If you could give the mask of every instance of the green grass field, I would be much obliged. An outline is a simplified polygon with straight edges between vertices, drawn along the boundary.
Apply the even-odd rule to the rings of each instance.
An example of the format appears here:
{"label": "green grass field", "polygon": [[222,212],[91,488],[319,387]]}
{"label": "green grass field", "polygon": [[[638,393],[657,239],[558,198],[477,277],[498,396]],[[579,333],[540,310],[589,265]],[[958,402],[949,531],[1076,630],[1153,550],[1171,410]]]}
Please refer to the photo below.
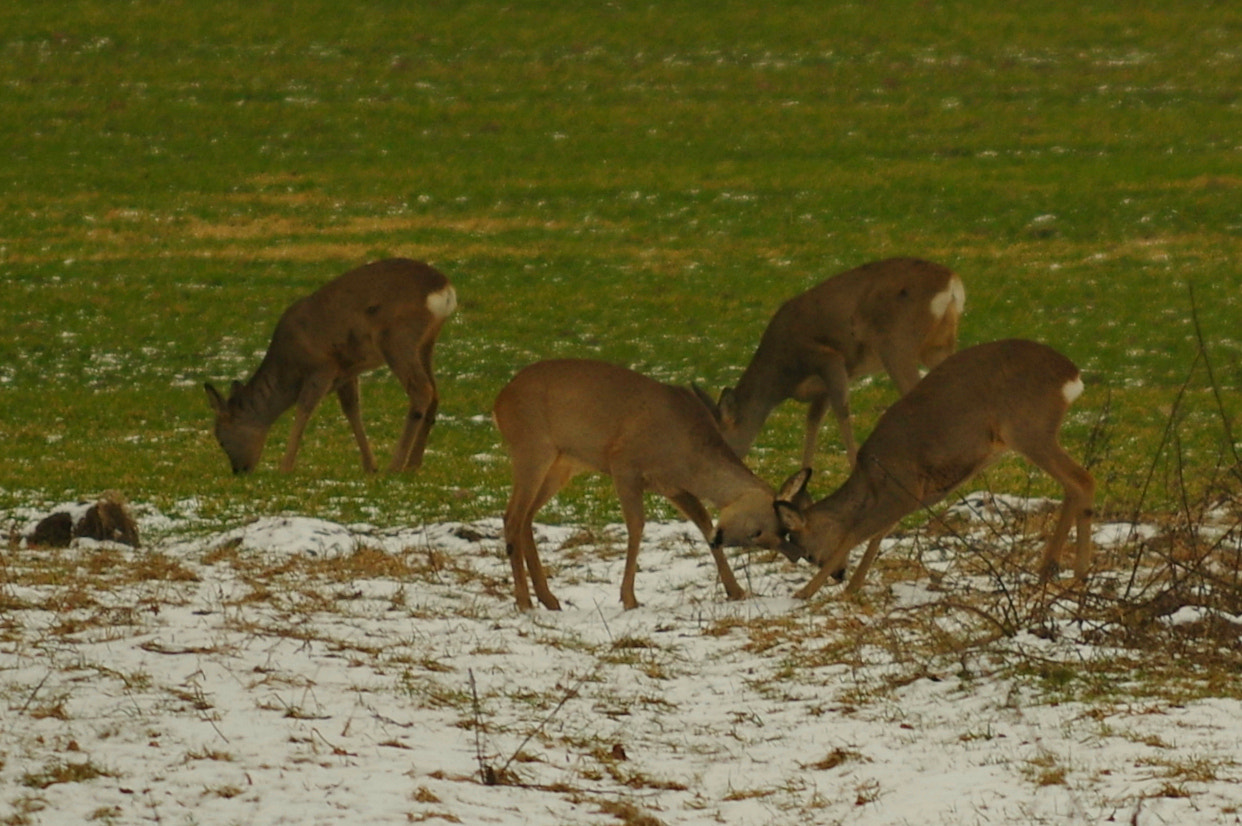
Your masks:
{"label": "green grass field", "polygon": [[[0,338],[0,508],[120,489],[132,500],[225,523],[256,514],[288,512],[387,524],[500,515],[509,473],[488,415],[495,392],[522,365],[545,356],[594,355],[670,380],[718,388],[737,379],[771,313],[787,297],[842,269],[892,254],[928,257],[957,269],[968,285],[963,344],[1010,336],[1037,338],[1065,352],[1085,370],[1089,388],[1065,426],[1064,443],[1098,475],[1101,512],[1174,511],[1238,488],[1229,427],[1239,416],[1242,221],[1242,9],[1231,3],[1017,6],[1007,3],[486,3],[262,4],[98,1],[7,5],[0,13],[0,298],[6,326]],[[289,302],[350,267],[391,254],[428,260],[454,279],[462,303],[436,351],[443,406],[422,473],[365,478],[350,434],[332,399],[314,417],[293,475],[276,472],[289,417],[275,428],[258,472],[234,479],[213,439],[202,383],[244,378],[256,367],[279,313]],[[802,409],[790,402],[769,421],[750,463],[774,483],[796,468]],[[364,412],[378,457],[390,452],[403,412],[402,393],[384,371],[364,382]],[[607,483],[583,482],[567,491],[542,519],[616,519]],[[1012,460],[977,482],[1000,489],[1058,494],[1045,477]],[[895,394],[885,377],[854,391],[860,436]],[[821,438],[819,493],[841,478],[844,464],[834,426]]]}

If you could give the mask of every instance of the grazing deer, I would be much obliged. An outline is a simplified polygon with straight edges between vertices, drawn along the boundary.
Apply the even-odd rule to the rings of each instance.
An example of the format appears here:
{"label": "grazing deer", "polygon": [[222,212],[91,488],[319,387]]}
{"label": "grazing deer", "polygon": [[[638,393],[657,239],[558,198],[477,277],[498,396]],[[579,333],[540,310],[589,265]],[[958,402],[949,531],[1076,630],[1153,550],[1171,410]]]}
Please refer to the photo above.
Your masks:
{"label": "grazing deer", "polygon": [[204,387],[216,416],[214,434],[227,455],[234,473],[249,473],[257,463],[272,424],[287,408],[298,407],[280,470],[291,471],[309,416],[325,395],[334,390],[359,446],[365,472],[377,470],[361,419],[359,375],[386,363],[401,382],[410,402],[403,431],[388,470],[418,469],[439,403],[432,368],[433,348],[440,328],[456,306],[456,292],[446,277],[425,263],[399,258],[375,262],[351,270],[289,306],[277,323],[269,348],[255,374],[244,384],[234,381],[227,401],[209,382]]}
{"label": "grazing deer", "polygon": [[[620,599],[627,610],[638,606],[633,588],[644,521],[643,493],[647,489],[664,495],[702,531],[729,599],[744,598],[722,550],[725,545],[782,548],[782,534],[775,506],[776,492],[749,470],[723,440],[711,416],[690,389],[664,384],[619,366],[591,360],[565,359],[539,362],[522,369],[497,396],[492,415],[512,460],[513,486],[504,517],[506,551],[511,563],[517,607],[524,610],[532,608],[525,567],[541,604],[557,611],[561,605],[549,590],[534,540],[532,522],[536,513],[575,475],[590,470],[612,476],[628,533],[627,553]],[[702,500],[722,509],[715,530]],[[805,486],[804,471],[791,478],[788,488]]]}
{"label": "grazing deer", "polygon": [[778,508],[794,549],[785,551],[787,556],[800,555],[820,565],[820,571],[795,596],[809,599],[830,576],[842,579],[851,548],[868,541],[866,551],[846,589],[858,590],[885,536],[899,520],[916,509],[932,505],[1008,451],[1016,451],[1061,483],[1065,492],[1057,524],[1045,547],[1040,572],[1042,581],[1055,576],[1071,523],[1076,525],[1075,575],[1081,580],[1087,576],[1091,559],[1091,528],[1094,481],[1090,473],[1074,461],[1058,443],[1058,430],[1069,406],[1084,390],[1079,370],[1069,359],[1045,345],[1023,340],[1005,340],[969,347],[949,357],[885,412],[859,452],[857,465],[839,490],[808,507],[779,503]]}
{"label": "grazing deer", "polygon": [[809,404],[802,457],[803,468],[812,466],[818,432],[829,405],[835,413],[851,465],[855,465],[857,452],[852,429],[848,399],[850,380],[886,369],[903,396],[919,381],[919,363],[932,368],[955,350],[959,320],[964,308],[965,294],[960,277],[941,265],[910,258],[894,258],[867,264],[832,277],[785,302],[772,317],[749,364],[736,387],[723,390],[717,403],[700,391],[700,396],[715,413],[727,442],[744,458],[772,410],[789,397]]}

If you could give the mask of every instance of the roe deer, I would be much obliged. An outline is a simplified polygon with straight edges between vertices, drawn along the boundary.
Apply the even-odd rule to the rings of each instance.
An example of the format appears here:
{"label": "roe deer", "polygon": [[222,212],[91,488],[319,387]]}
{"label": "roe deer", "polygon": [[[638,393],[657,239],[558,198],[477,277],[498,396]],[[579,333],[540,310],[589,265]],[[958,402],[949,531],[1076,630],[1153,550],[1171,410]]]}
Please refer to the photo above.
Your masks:
{"label": "roe deer", "polygon": [[[622,367],[594,360],[566,359],[537,362],[523,369],[498,393],[492,415],[509,453],[513,469],[513,488],[504,516],[506,551],[511,563],[517,606],[524,610],[532,608],[525,567],[541,604],[554,611],[561,607],[549,589],[533,538],[533,517],[575,474],[594,470],[612,476],[628,533],[627,553],[620,599],[627,610],[638,606],[633,588],[644,521],[643,493],[646,489],[664,495],[704,533],[728,598],[741,599],[746,595],[734,578],[722,548],[743,545],[781,549],[783,542],[773,488],[753,474],[724,442],[710,414],[688,388],[666,385]],[[702,499],[722,509],[715,530]],[[806,471],[794,475],[785,487],[804,487]]]}
{"label": "roe deer", "polygon": [[388,470],[418,469],[438,406],[438,395],[432,371],[432,352],[441,326],[456,307],[456,292],[445,276],[427,264],[400,258],[377,261],[351,270],[289,306],[278,321],[268,349],[258,369],[246,384],[234,381],[227,401],[209,382],[204,385],[216,415],[214,433],[228,457],[234,473],[247,473],[256,466],[271,426],[282,413],[296,404],[297,410],[280,470],[291,471],[310,414],[327,393],[335,391],[360,449],[364,471],[373,473],[377,468],[365,434],[360,411],[359,375],[386,363],[401,382],[410,402],[402,434]]}
{"label": "roe deer", "polygon": [[832,277],[785,302],[772,317],[749,364],[736,387],[723,390],[717,403],[700,391],[700,396],[715,413],[727,442],[744,458],[772,410],[782,401],[790,398],[809,403],[802,457],[802,467],[812,467],[818,432],[829,405],[834,411],[851,466],[855,465],[857,452],[848,406],[849,381],[885,369],[903,396],[919,381],[919,363],[932,368],[955,350],[959,320],[964,309],[965,293],[960,277],[943,266],[914,258],[896,258],[869,263]]}
{"label": "roe deer", "polygon": [[1087,577],[1091,559],[1091,528],[1094,481],[1090,473],[1072,459],[1058,443],[1058,430],[1069,406],[1084,390],[1079,370],[1069,359],[1045,345],[1023,340],[1004,340],[966,348],[946,359],[884,413],[858,453],[858,463],[839,490],[808,507],[779,504],[781,519],[796,553],[820,565],[820,571],[795,596],[809,599],[830,576],[842,579],[851,548],[868,541],[866,551],[846,589],[858,590],[885,536],[900,519],[918,508],[932,505],[1011,449],[1022,455],[1060,482],[1065,492],[1057,524],[1045,547],[1040,572],[1042,581],[1055,576],[1071,523],[1076,525],[1075,575],[1081,580]]}

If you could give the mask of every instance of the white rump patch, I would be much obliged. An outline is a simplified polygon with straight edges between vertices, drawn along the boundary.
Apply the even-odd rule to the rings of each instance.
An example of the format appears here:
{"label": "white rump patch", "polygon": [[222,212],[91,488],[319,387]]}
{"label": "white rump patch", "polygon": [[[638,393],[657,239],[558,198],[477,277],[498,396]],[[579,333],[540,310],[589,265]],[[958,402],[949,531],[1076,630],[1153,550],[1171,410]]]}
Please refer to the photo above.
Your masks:
{"label": "white rump patch", "polygon": [[1068,403],[1073,403],[1082,393],[1084,389],[1084,385],[1080,375],[1063,384],[1062,391],[1064,397]]}
{"label": "white rump patch", "polygon": [[956,274],[951,277],[949,284],[945,290],[933,297],[930,306],[930,310],[935,319],[943,318],[948,310],[952,307],[955,315],[960,316],[964,310],[965,294],[964,285]]}
{"label": "white rump patch", "polygon": [[426,303],[427,308],[435,317],[443,319],[452,314],[458,304],[455,290],[452,285],[447,285],[443,288],[428,295]]}

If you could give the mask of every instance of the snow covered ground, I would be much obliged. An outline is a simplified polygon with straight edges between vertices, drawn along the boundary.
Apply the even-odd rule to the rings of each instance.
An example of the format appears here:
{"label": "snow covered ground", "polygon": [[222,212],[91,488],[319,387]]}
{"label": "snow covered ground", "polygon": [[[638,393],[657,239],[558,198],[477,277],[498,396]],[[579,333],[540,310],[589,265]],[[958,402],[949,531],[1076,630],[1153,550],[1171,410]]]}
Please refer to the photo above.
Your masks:
{"label": "snow covered ground", "polygon": [[[951,610],[974,587],[952,558],[907,537],[887,548],[859,600],[842,600],[833,586],[808,605],[788,597],[810,572],[767,554],[737,554],[733,566],[752,598],[726,602],[706,548],[687,523],[648,524],[636,588],[643,607],[626,613],[618,604],[623,530],[540,526],[538,538],[563,612],[515,611],[497,520],[393,530],[276,516],[210,536],[139,506],[143,549],[84,541],[60,551],[9,546],[0,575],[0,823],[321,824],[374,823],[555,824],[1182,824],[1242,822],[1242,703],[1207,692],[1163,696],[1117,690],[1090,702],[1054,691],[1058,679],[1074,683],[1116,652],[1086,637],[1082,623],[1049,618],[1057,633],[990,634],[992,609]],[[1105,549],[1132,536],[1128,527],[1103,525],[1095,536]],[[1033,579],[1015,575],[1006,583],[1012,593],[1038,591]],[[20,526],[34,514],[14,513],[5,522]]]}

